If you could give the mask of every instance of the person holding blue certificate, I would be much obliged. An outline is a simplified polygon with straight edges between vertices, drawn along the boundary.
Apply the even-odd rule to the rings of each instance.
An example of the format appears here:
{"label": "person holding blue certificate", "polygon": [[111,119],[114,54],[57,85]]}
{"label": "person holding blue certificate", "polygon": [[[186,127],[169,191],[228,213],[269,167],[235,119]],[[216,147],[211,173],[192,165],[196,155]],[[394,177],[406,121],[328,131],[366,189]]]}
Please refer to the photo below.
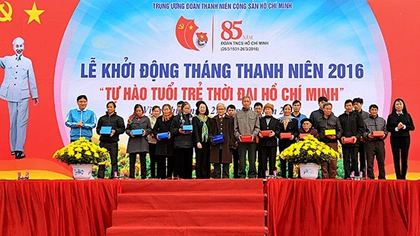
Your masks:
{"label": "person holding blue certificate", "polygon": [[226,113],[226,106],[222,103],[218,103],[216,106],[217,114],[211,119],[213,123],[209,131],[209,135],[211,142],[210,156],[210,160],[214,165],[214,178],[229,178],[229,167],[232,162],[232,150],[234,149],[236,140],[234,134],[234,117],[230,116]]}
{"label": "person holding blue certificate", "polygon": [[190,105],[188,102],[184,102],[181,107],[181,113],[174,117],[171,124],[170,128],[170,132],[173,137],[174,141],[174,162],[175,166],[174,171],[174,177],[178,178],[178,177],[186,179],[192,179],[192,173],[193,145],[194,147],[193,138],[193,128],[192,121],[193,117],[190,111]]}
{"label": "person holding blue certificate", "polygon": [[[111,160],[112,171],[111,172],[110,179],[114,178],[115,175],[118,174],[118,167],[117,163],[118,151],[118,147],[119,135],[125,132],[125,126],[123,118],[117,115],[116,111],[115,113],[116,106],[115,102],[111,101],[106,104],[107,110],[105,115],[99,118],[96,129],[96,132],[100,135],[99,142],[100,140],[99,146],[107,149],[110,154]],[[104,178],[105,174],[105,165],[99,165],[98,178]]]}
{"label": "person holding blue certificate", "polygon": [[[172,136],[170,132],[170,126],[172,122],[174,115],[170,104],[164,104],[162,107],[162,115],[158,117],[152,131],[157,140],[155,153],[157,161],[157,178],[159,179],[172,178],[174,167],[174,160],[173,156],[174,144]],[[167,169],[166,167],[166,158],[167,159]],[[166,175],[166,168],[168,173]]]}
{"label": "person holding blue certificate", "polygon": [[137,155],[138,153],[140,157],[140,163],[141,179],[147,179],[146,156],[149,151],[149,145],[147,140],[147,136],[151,131],[151,126],[149,118],[146,115],[145,117],[143,107],[139,104],[134,105],[134,113],[129,117],[127,127],[125,132],[129,137],[127,147],[127,151],[129,154],[129,163],[130,167],[129,172],[129,178],[135,178],[135,167]]}

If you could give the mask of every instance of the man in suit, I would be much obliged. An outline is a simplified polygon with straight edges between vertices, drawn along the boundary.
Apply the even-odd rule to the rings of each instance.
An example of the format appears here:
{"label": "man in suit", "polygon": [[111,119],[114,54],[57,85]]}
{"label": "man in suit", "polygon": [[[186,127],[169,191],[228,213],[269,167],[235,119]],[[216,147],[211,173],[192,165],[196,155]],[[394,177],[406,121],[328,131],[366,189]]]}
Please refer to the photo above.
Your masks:
{"label": "man in suit", "polygon": [[25,158],[24,149],[24,145],[26,138],[26,132],[28,120],[29,107],[29,96],[34,100],[34,106],[39,103],[36,81],[31,60],[23,56],[24,46],[24,40],[18,37],[13,40],[13,48],[15,52],[15,55],[0,58],[0,67],[6,70],[3,82],[0,88],[0,97],[8,102],[9,115],[10,121],[10,142],[11,154],[17,159]]}

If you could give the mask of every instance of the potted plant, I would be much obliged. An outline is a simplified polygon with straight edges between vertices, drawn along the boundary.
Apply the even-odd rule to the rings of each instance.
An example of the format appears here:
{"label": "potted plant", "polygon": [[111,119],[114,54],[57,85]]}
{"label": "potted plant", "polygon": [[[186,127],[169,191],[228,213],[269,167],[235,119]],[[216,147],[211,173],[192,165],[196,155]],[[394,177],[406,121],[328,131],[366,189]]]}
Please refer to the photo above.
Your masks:
{"label": "potted plant", "polygon": [[306,178],[317,179],[318,173],[319,165],[330,161],[339,158],[340,154],[334,150],[324,143],[320,141],[313,136],[309,135],[302,140],[291,145],[280,153],[280,158],[286,160],[295,164],[299,164],[300,172],[302,178]]}
{"label": "potted plant", "polygon": [[99,147],[98,145],[82,137],[79,140],[72,142],[66,146],[58,150],[54,153],[53,157],[62,162],[72,166],[73,170],[73,177],[76,179],[87,179],[91,178],[93,164],[100,164],[106,161],[110,156],[107,149]]}

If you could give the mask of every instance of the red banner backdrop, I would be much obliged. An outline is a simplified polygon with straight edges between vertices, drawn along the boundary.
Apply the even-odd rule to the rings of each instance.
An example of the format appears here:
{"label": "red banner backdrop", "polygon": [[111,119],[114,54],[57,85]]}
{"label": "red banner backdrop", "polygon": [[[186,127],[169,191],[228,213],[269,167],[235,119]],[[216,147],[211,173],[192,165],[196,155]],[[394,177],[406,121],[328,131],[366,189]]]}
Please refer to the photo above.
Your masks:
{"label": "red banner backdrop", "polygon": [[[412,117],[415,125],[420,125],[420,111],[416,106],[419,101],[417,91],[420,86],[420,81],[418,77],[420,73],[420,53],[420,45],[417,40],[420,36],[420,16],[418,13],[420,10],[420,1],[408,0],[400,1],[396,5],[394,1],[388,0],[383,1],[379,0],[369,0],[368,2],[371,7],[381,29],[386,45],[390,62],[392,81],[392,102],[397,98],[403,98]],[[409,170],[408,179],[420,179],[420,146],[417,145],[420,141],[416,131],[411,133],[411,143],[409,155]],[[389,137],[386,143],[386,157],[385,162],[387,174],[393,174],[388,178],[395,178]]]}
{"label": "red banner backdrop", "polygon": [[[24,55],[32,60],[37,81],[39,100],[39,104],[35,106],[30,102],[27,132],[27,139],[25,145],[25,152],[27,157],[21,160],[16,160],[10,155],[9,136],[9,123],[7,101],[0,101],[0,110],[3,118],[0,127],[0,136],[3,141],[0,142],[0,175],[16,177],[16,170],[29,170],[32,178],[41,177],[46,173],[53,178],[71,176],[70,168],[51,159],[53,153],[63,145],[57,124],[55,113],[54,98],[54,74],[56,61],[62,38],[68,23],[79,1],[75,0],[63,1],[40,0],[35,2],[15,0],[17,1],[9,1],[11,9],[7,8],[7,3],[3,8],[5,12],[12,12],[11,21],[0,22],[1,39],[0,44],[0,53],[1,57],[14,54],[12,44],[13,39],[19,36],[25,40],[25,48]],[[3,82],[4,70],[0,69],[0,76]],[[31,15],[36,19],[30,21]],[[57,176],[50,172],[57,172]],[[39,14],[40,9],[44,11]]]}

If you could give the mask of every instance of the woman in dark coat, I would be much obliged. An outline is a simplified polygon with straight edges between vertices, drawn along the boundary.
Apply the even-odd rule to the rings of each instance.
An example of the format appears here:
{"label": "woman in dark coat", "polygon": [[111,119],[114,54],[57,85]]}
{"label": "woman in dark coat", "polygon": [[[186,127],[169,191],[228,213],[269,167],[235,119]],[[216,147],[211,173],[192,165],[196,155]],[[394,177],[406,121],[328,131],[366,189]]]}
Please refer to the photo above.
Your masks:
{"label": "woman in dark coat", "polygon": [[390,139],[392,151],[394,162],[395,173],[397,179],[406,179],[406,175],[408,167],[408,155],[410,144],[410,136],[409,132],[415,129],[412,118],[408,112],[406,106],[404,102],[401,98],[397,98],[394,102],[392,112],[388,117],[387,122],[387,131],[391,133],[391,137]]}
{"label": "woman in dark coat", "polygon": [[[157,177],[156,172],[156,165],[158,161],[156,155],[155,156],[156,149],[156,145],[157,141],[155,136],[152,131],[147,138],[149,145],[149,150],[150,166],[151,178],[155,178]],[[155,124],[157,119],[160,115],[161,111],[159,106],[156,105],[152,107],[152,111],[150,115],[149,114],[149,118],[151,125],[152,130]]]}
{"label": "woman in dark coat", "polygon": [[192,125],[192,121],[193,117],[190,111],[190,105],[188,102],[184,102],[181,107],[181,113],[173,118],[171,125],[170,132],[174,139],[174,159],[175,165],[174,176],[183,178],[188,179],[192,179],[192,169],[193,145],[193,131],[185,131],[182,129],[184,125]]}
{"label": "woman in dark coat", "polygon": [[[162,179],[167,178],[172,178],[174,161],[173,160],[173,148],[174,144],[172,136],[170,132],[170,126],[174,116],[172,110],[171,106],[168,104],[164,104],[162,107],[162,116],[158,117],[152,131],[157,140],[155,153],[157,161],[157,178]],[[168,133],[168,139],[159,139],[158,134],[160,133]],[[168,164],[167,168],[168,172],[166,175],[166,157],[168,160]]]}
{"label": "woman in dark coat", "polygon": [[[281,152],[292,144],[295,143],[295,139],[298,135],[298,121],[291,116],[292,108],[293,107],[289,104],[285,104],[283,107],[283,111],[284,115],[283,116],[279,118],[280,125],[279,148],[279,152]],[[287,162],[286,160],[280,159],[281,165],[281,174],[283,178],[286,178],[286,164],[288,167],[288,176],[289,178],[293,178],[293,163]],[[288,133],[292,134],[290,138],[282,138],[282,133]]]}
{"label": "woman in dark coat", "polygon": [[[269,162],[269,175],[273,175],[275,170],[277,170],[276,164],[277,144],[277,138],[280,133],[280,124],[278,120],[272,116],[274,109],[274,104],[267,103],[264,107],[265,116],[260,118],[259,148],[258,163],[259,161],[258,172],[258,178],[266,178],[265,173],[267,170],[267,159]],[[271,133],[267,136],[263,136],[261,131],[267,131],[271,130]]]}
{"label": "woman in dark coat", "polygon": [[[226,112],[226,106],[222,103],[218,103],[216,107],[218,114],[211,119],[212,123],[209,136],[212,141],[210,152],[210,162],[214,164],[214,178],[229,178],[229,165],[232,161],[232,150],[235,146],[234,127],[234,117],[230,117]],[[213,141],[214,136],[219,134],[223,134],[224,142],[220,144],[215,144]],[[221,172],[221,165],[223,165],[223,175]]]}
{"label": "woman in dark coat", "polygon": [[[129,154],[130,171],[129,178],[135,178],[135,166],[137,155],[138,153],[140,157],[141,175],[141,179],[147,179],[146,156],[149,151],[149,145],[146,137],[151,131],[151,126],[150,121],[148,117],[144,115],[143,107],[139,104],[134,105],[134,113],[129,117],[127,127],[125,131],[129,138],[127,146],[127,151]],[[143,132],[142,135],[133,135],[133,130],[139,130],[140,128]]]}
{"label": "woman in dark coat", "polygon": [[209,112],[208,107],[205,102],[199,100],[196,104],[197,108],[196,109],[196,115],[193,119],[193,132],[195,145],[196,163],[195,167],[196,173],[196,179],[210,178],[210,146],[209,131],[211,124],[211,120],[208,116]]}

